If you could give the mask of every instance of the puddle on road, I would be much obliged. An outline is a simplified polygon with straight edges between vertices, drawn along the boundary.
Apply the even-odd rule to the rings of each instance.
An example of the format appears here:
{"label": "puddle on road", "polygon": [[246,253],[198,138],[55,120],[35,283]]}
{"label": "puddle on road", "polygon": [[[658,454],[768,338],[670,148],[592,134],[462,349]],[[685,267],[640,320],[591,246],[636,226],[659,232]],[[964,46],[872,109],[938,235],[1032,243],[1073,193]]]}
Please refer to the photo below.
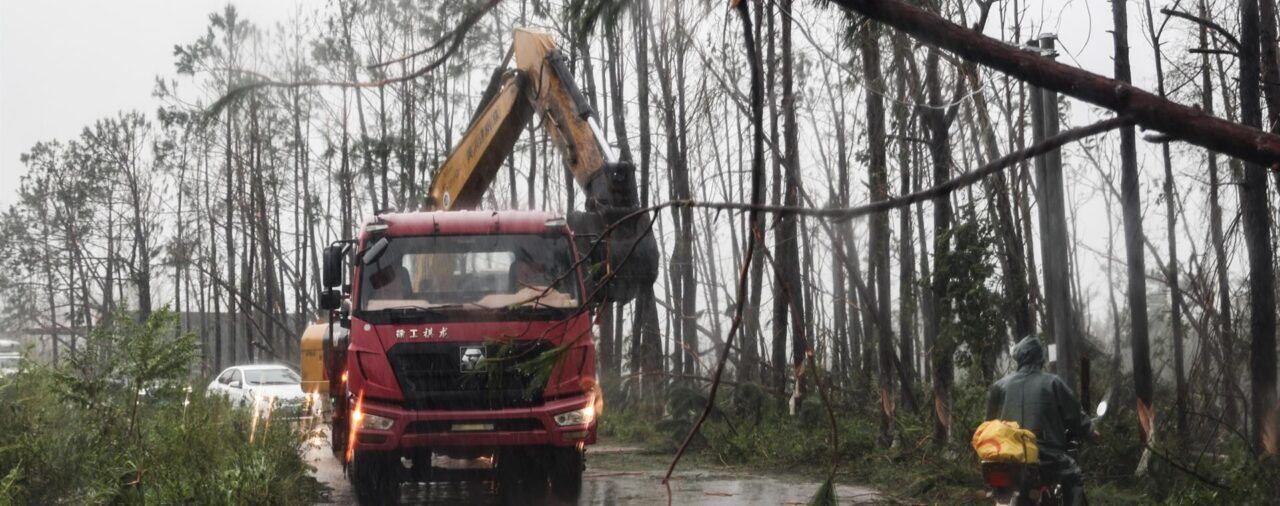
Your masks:
{"label": "puddle on road", "polygon": [[[788,482],[772,478],[757,476],[734,476],[728,477],[693,479],[673,479],[671,485],[671,502],[678,505],[691,504],[710,506],[731,505],[772,505],[807,504],[820,485],[816,483]],[[660,481],[660,476],[631,473],[620,475],[607,475],[593,478],[588,474],[580,504],[634,504],[638,505],[665,504],[667,499],[666,491]],[[874,503],[876,498],[874,491],[858,487],[837,486],[837,494],[841,504],[865,504]]]}
{"label": "puddle on road", "polygon": [[[643,454],[636,449],[602,444],[589,450],[582,494],[577,505],[651,505],[668,503],[666,488],[660,483],[667,461],[665,456]],[[671,484],[671,503],[677,505],[727,506],[732,505],[805,505],[818,488],[819,483],[806,480],[733,473],[681,466]],[[500,501],[491,481],[478,480],[462,482],[442,482],[426,484],[406,484],[402,486],[402,504],[447,504],[499,505]],[[312,446],[308,459],[317,468],[316,478],[331,488],[328,504],[355,504],[349,483],[343,473],[339,462],[331,454],[326,441]],[[840,504],[873,504],[878,502],[875,491],[861,487],[841,485],[836,487]]]}
{"label": "puddle on road", "polygon": [[[808,503],[818,484],[799,484],[758,477],[742,477],[722,480],[672,481],[672,504],[683,505],[726,506],[733,505],[802,505]],[[666,493],[659,480],[646,476],[612,475],[585,478],[583,492],[577,504],[586,505],[649,505],[666,503]],[[499,505],[500,501],[490,482],[484,481],[407,484],[402,486],[402,503],[407,505],[448,504]],[[874,492],[864,489],[840,486],[837,492],[841,504],[870,504],[875,502]],[[347,504],[352,501],[347,490],[336,490],[331,504]]]}

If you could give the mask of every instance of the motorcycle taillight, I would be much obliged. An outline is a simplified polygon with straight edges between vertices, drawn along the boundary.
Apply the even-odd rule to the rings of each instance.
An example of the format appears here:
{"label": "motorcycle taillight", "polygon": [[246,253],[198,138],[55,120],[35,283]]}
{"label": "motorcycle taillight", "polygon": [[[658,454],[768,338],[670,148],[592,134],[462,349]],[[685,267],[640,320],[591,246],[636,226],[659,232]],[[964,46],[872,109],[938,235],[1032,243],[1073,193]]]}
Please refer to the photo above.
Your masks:
{"label": "motorcycle taillight", "polygon": [[1006,472],[1002,471],[988,472],[986,478],[987,484],[993,488],[1006,488],[1012,486],[1012,477]]}

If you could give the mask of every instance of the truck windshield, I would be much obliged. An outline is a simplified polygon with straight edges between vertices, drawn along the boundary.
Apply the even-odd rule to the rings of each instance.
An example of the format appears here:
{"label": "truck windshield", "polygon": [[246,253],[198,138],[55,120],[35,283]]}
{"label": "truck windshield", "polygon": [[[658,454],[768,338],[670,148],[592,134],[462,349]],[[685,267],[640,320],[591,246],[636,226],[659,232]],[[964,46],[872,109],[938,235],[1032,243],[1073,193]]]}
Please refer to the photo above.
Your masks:
{"label": "truck windshield", "polygon": [[563,235],[500,234],[496,235],[464,235],[389,237],[386,251],[372,264],[363,266],[360,281],[360,310],[368,312],[391,310],[465,310],[472,309],[501,310],[526,308],[545,309],[570,309],[579,306],[579,287],[568,237]]}

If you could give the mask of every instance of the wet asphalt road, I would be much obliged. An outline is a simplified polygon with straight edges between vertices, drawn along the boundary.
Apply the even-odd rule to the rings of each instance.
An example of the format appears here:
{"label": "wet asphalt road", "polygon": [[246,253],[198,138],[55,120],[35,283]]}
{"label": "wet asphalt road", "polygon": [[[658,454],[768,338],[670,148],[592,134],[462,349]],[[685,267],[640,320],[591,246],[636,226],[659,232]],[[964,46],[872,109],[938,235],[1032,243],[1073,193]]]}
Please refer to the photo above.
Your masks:
{"label": "wet asphalt road", "polygon": [[[668,503],[667,489],[660,482],[669,456],[644,453],[637,449],[610,445],[606,443],[589,447],[582,494],[577,504],[584,505],[658,505]],[[678,470],[671,483],[671,505],[805,505],[820,486],[817,482],[800,477],[766,476],[719,470],[697,469],[685,463]],[[402,494],[405,504],[458,504],[499,505],[498,498],[489,481],[403,484]],[[339,461],[332,456],[326,437],[316,437],[307,457],[316,469],[316,478],[331,489],[325,504],[355,504],[351,488]],[[878,502],[875,490],[853,486],[841,485],[836,488],[840,504],[874,504]]]}

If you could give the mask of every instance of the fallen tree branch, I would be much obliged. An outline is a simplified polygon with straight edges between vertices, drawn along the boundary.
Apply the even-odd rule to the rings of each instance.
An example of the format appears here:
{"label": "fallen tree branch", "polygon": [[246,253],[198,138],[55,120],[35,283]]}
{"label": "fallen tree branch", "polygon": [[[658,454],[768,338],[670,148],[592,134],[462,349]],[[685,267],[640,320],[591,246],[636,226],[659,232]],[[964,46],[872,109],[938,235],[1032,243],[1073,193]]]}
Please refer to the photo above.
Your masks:
{"label": "fallen tree branch", "polygon": [[233,102],[256,90],[270,88],[292,89],[309,87],[364,88],[377,88],[418,78],[441,66],[460,49],[472,27],[487,13],[502,0],[490,0],[487,4],[469,15],[452,33],[450,37],[445,37],[425,50],[384,64],[389,64],[409,59],[437,48],[445,39],[450,41],[444,53],[431,62],[409,74],[370,81],[361,82],[326,80],[278,81],[267,78],[244,84],[230,90],[207,109],[206,117],[216,116],[223,109]]}
{"label": "fallen tree branch", "polygon": [[469,12],[458,24],[452,32],[439,38],[434,44],[424,49],[387,61],[367,65],[366,68],[371,70],[406,61],[438,49],[451,41],[451,45],[459,44],[461,40],[469,30],[473,26],[486,14],[499,4],[503,0],[489,0],[486,4]]}
{"label": "fallen tree branch", "polygon": [[[1105,120],[1086,126],[1068,130],[1034,145],[1005,155],[978,168],[935,186],[913,193],[869,204],[846,208],[819,208],[773,205],[757,205],[733,202],[703,202],[691,200],[673,200],[635,211],[639,213],[682,207],[738,211],[755,211],[769,213],[790,214],[839,220],[846,220],[896,209],[939,198],[976,183],[988,176],[1026,160],[1084,138],[1110,131],[1126,124],[1132,123],[1132,119],[1123,116]],[[618,223],[629,220],[628,215]]]}
{"label": "fallen tree branch", "polygon": [[1239,40],[1222,26],[1210,20],[1184,12],[1175,10],[1170,8],[1162,8],[1160,12],[1167,16],[1181,18],[1203,26],[1212,30],[1233,46],[1238,51],[1242,46]]}
{"label": "fallen tree branch", "polygon": [[1188,49],[1188,53],[1193,54],[1210,54],[1225,55],[1235,57],[1239,56],[1237,52],[1231,50],[1219,49],[1197,48]]}
{"label": "fallen tree branch", "polygon": [[1211,116],[1202,111],[1167,100],[1134,86],[1045,58],[968,29],[937,15],[897,0],[831,0],[837,5],[903,31],[924,42],[953,52],[961,57],[1003,72],[1035,86],[1055,91],[1132,117],[1135,123],[1149,129],[1161,131],[1174,138],[1235,157],[1269,166],[1280,162],[1280,136]]}
{"label": "fallen tree branch", "polygon": [[1221,490],[1231,490],[1227,486],[1220,483],[1180,464],[1170,457],[1160,452],[1150,445],[1144,445],[1146,450],[1159,457],[1176,469],[1198,480],[1205,484]]}

